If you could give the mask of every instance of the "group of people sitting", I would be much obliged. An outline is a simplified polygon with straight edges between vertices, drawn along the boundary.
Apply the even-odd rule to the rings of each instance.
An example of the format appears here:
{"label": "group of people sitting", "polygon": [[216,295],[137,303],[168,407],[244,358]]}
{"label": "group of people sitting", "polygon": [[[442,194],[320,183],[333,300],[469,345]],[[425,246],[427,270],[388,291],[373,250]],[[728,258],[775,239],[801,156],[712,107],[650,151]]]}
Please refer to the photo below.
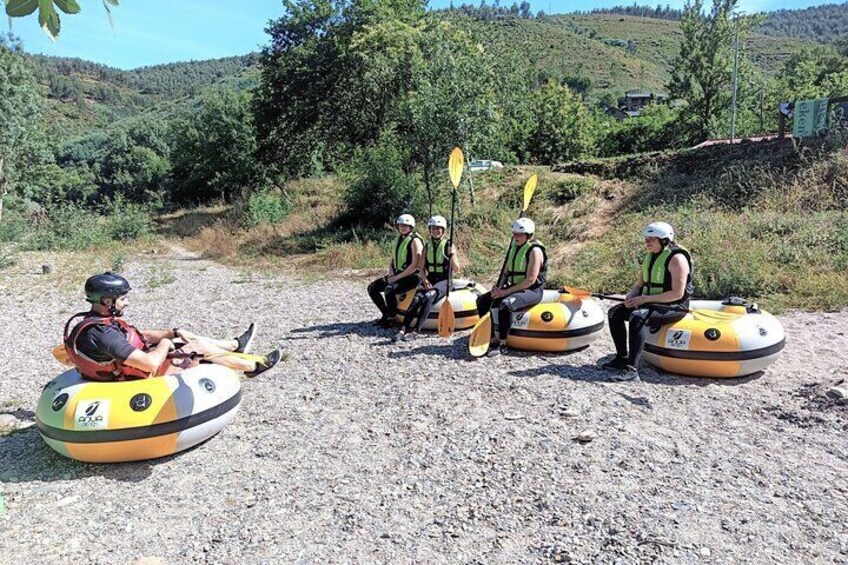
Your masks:
{"label": "group of people sitting", "polygon": [[[85,284],[86,299],[91,305],[91,310],[74,315],[65,325],[64,346],[68,358],[85,378],[101,381],[116,381],[176,373],[200,362],[221,364],[253,377],[274,367],[282,356],[278,349],[260,357],[247,355],[256,330],[254,323],[240,336],[230,339],[214,339],[180,328],[161,330],[140,330],[123,319],[131,287],[123,276],[107,272],[90,277]],[[615,372],[617,381],[638,379],[638,365],[649,329],[678,321],[686,315],[693,290],[693,264],[689,252],[675,243],[673,227],[663,222],[648,224],[643,233],[647,251],[635,283],[622,303],[610,309],[607,316],[617,355],[603,366]],[[395,222],[398,235],[393,244],[388,274],[370,283],[367,292],[382,314],[376,323],[384,327],[398,327],[392,341],[413,339],[421,330],[435,304],[447,295],[451,274],[460,271],[460,261],[454,244],[445,238],[448,226],[444,216],[432,216],[428,222],[429,239],[425,243],[415,231],[415,218],[403,213]],[[507,353],[507,341],[515,313],[527,311],[542,301],[548,266],[548,257],[544,246],[535,236],[535,224],[530,218],[518,218],[512,225],[512,238],[495,285],[477,299],[478,316],[491,312],[499,322],[492,332],[489,357]],[[415,293],[402,321],[398,321],[398,294]],[[630,325],[629,338],[626,323]]]}
{"label": "group of people sitting", "polygon": [[[638,366],[649,329],[676,322],[685,317],[693,291],[693,262],[688,250],[676,244],[673,227],[664,222],[653,222],[643,230],[646,253],[636,281],[621,303],[608,311],[610,332],[616,348],[616,356],[602,367],[614,372],[614,379],[623,381],[638,379]],[[447,220],[438,214],[428,220],[429,240],[424,242],[415,230],[415,218],[409,214],[402,214],[395,222],[398,235],[393,244],[388,273],[368,285],[368,294],[381,313],[376,325],[388,328],[397,327],[391,340],[410,340],[417,336],[436,302],[445,297],[449,280],[449,265],[455,274],[461,266],[454,243],[446,240]],[[497,330],[493,328],[488,356],[507,354],[507,342],[514,314],[527,311],[542,301],[548,266],[548,258],[545,247],[535,236],[535,224],[530,218],[518,218],[512,225],[512,238],[495,285],[477,299],[478,316],[482,316],[489,312],[498,319]],[[398,321],[398,295],[416,292],[402,320]],[[631,326],[628,339],[626,323]]]}

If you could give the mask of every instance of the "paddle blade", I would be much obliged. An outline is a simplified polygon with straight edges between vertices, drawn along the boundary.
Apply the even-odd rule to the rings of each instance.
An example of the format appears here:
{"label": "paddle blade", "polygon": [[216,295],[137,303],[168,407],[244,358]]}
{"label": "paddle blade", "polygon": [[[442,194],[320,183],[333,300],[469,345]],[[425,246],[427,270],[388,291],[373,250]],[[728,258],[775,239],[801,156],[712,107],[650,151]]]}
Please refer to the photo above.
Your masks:
{"label": "paddle blade", "polygon": [[592,293],[587,290],[569,286],[565,286],[561,288],[561,292],[566,292],[574,296],[579,299],[586,299],[592,297]]}
{"label": "paddle blade", "polygon": [[440,308],[438,320],[438,332],[440,337],[447,338],[453,334],[455,330],[455,314],[451,304],[448,298],[446,298]]}
{"label": "paddle blade", "polygon": [[524,190],[524,196],[523,213],[529,208],[529,205],[536,188],[538,180],[538,174],[533,174],[528,180],[525,185]]}
{"label": "paddle blade", "polygon": [[454,187],[458,187],[461,179],[464,163],[464,158],[462,150],[458,147],[453,149],[453,150],[449,158],[449,172],[451,181]]}
{"label": "paddle blade", "polygon": [[68,366],[73,365],[68,355],[64,345],[57,345],[52,350],[52,354],[57,361],[62,364]]}
{"label": "paddle blade", "polygon": [[481,357],[487,353],[489,348],[491,336],[492,326],[491,313],[487,312],[475,325],[469,337],[469,352],[471,356],[477,358]]}

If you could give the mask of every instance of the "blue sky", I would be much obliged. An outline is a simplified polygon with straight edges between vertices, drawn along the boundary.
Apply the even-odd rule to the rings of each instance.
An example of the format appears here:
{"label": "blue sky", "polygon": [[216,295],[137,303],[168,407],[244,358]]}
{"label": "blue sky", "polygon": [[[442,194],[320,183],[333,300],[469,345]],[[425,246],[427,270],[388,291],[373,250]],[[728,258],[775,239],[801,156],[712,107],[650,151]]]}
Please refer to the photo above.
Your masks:
{"label": "blue sky", "polygon": [[[39,28],[35,17],[13,20],[12,32],[22,38],[27,51],[59,56],[77,57],[124,69],[170,62],[214,58],[243,54],[256,50],[266,43],[265,27],[268,21],[280,17],[283,12],[282,3],[276,0],[121,0],[121,5],[113,10],[115,34],[109,28],[105,11],[99,0],[79,0],[83,11],[78,15],[62,17],[62,32],[56,43],[51,43]],[[632,4],[633,0],[530,0],[533,11],[568,12],[604,6]],[[813,0],[741,0],[742,9],[749,12],[799,8],[825,3]],[[638,4],[683,6],[683,0],[640,0]],[[450,0],[431,0],[431,7],[449,6]],[[511,5],[512,0],[501,0],[501,5]],[[5,30],[9,23],[0,23],[0,30]],[[462,4],[464,0],[454,0],[455,4]]]}

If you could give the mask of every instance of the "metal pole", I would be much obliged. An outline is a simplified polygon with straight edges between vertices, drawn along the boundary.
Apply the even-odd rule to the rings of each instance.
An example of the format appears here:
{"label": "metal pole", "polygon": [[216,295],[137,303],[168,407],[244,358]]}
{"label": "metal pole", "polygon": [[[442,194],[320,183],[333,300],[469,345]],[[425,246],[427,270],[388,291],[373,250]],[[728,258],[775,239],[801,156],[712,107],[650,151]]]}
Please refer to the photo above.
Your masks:
{"label": "metal pole", "polygon": [[733,144],[735,139],[736,106],[737,102],[738,72],[739,31],[739,26],[738,15],[735,19],[734,59],[733,66],[733,81],[732,90],[731,113],[730,138],[730,143]]}

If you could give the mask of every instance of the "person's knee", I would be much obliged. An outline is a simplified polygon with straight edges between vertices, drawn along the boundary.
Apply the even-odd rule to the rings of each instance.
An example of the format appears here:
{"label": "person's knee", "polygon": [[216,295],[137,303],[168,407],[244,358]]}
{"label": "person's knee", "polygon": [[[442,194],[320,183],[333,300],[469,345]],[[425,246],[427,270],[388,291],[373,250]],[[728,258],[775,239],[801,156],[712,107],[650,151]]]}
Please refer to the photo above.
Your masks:
{"label": "person's knee", "polygon": [[437,290],[433,289],[429,289],[425,294],[425,299],[430,302],[434,302],[437,298],[439,294]]}
{"label": "person's knee", "polygon": [[632,312],[629,317],[629,321],[632,328],[641,328],[645,326],[648,321],[650,317],[650,311],[646,309],[637,309]]}
{"label": "person's knee", "polygon": [[617,321],[624,322],[627,318],[626,309],[623,304],[619,304],[612,307],[608,310],[608,318],[610,322]]}
{"label": "person's knee", "polygon": [[515,313],[522,310],[521,306],[518,302],[517,298],[513,296],[508,296],[498,305],[498,309],[502,311],[505,310],[511,313]]}

